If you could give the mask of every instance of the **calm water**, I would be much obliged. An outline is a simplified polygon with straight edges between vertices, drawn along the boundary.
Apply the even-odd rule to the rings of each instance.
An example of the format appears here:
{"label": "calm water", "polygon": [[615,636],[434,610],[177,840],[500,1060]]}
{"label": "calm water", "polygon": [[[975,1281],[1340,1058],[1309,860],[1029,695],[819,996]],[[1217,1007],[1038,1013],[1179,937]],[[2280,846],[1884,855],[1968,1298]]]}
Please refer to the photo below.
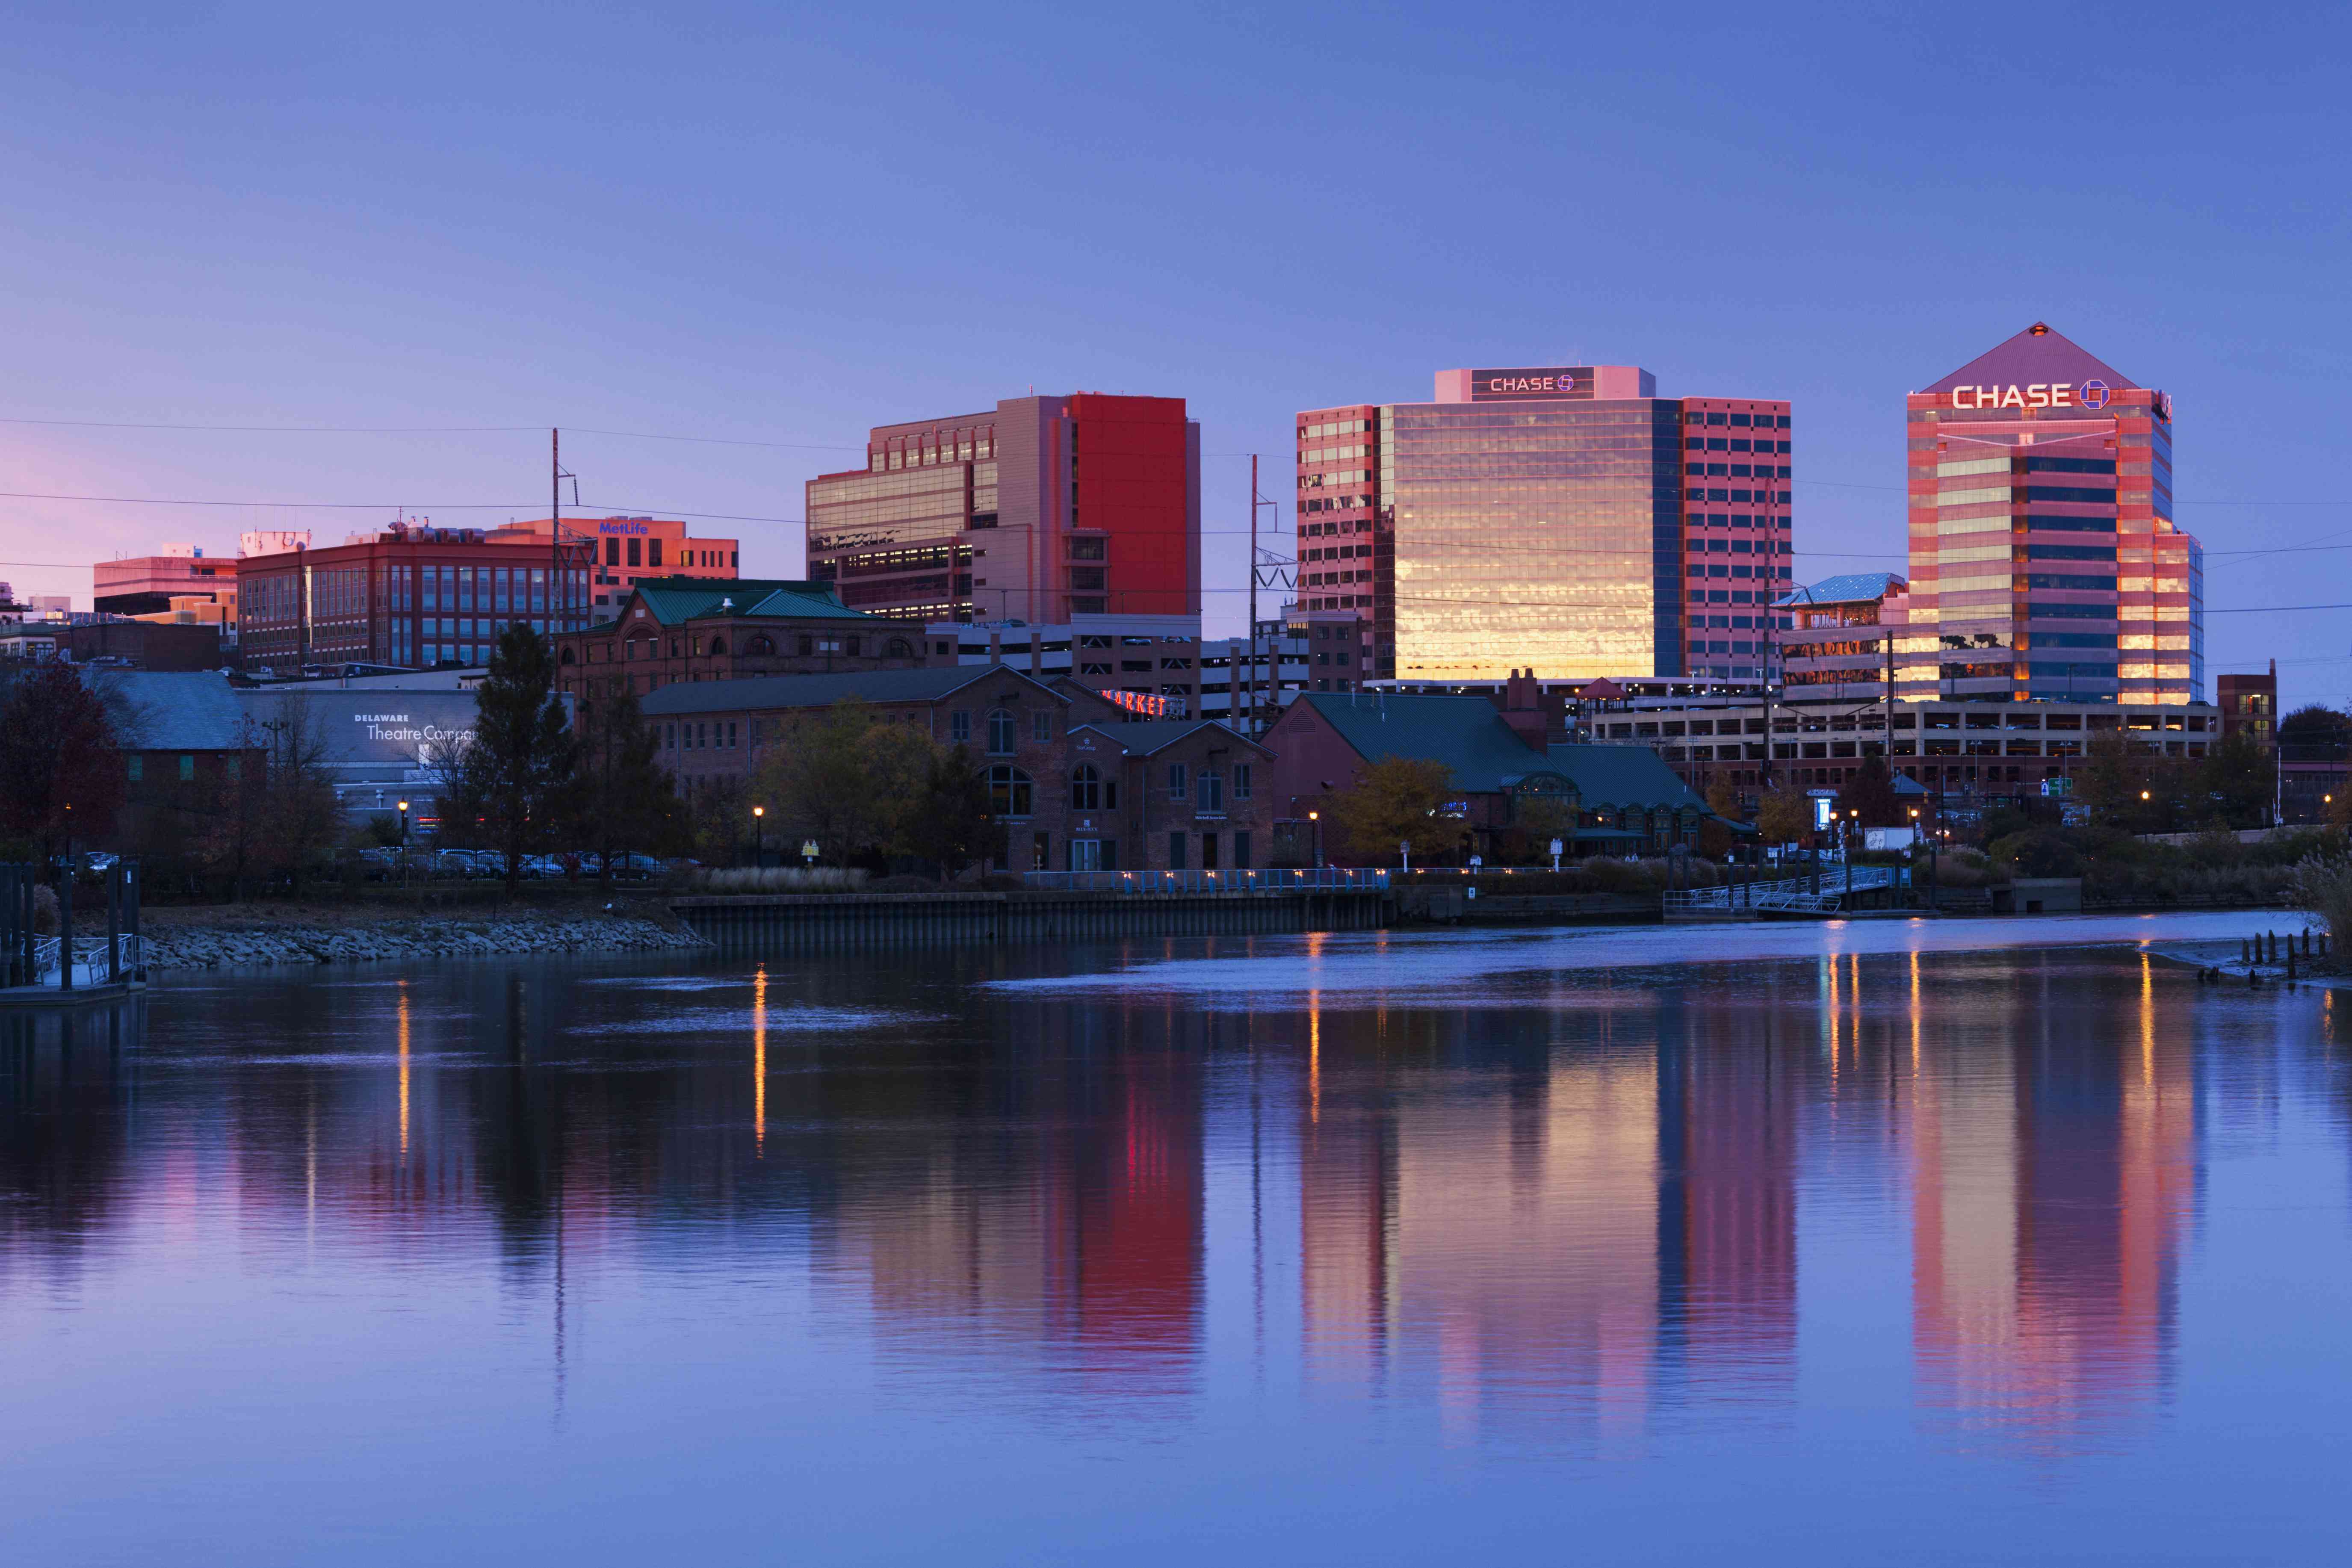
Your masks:
{"label": "calm water", "polygon": [[[2135,943],[2238,935],[2252,919],[2220,917],[2014,924],[1231,939],[964,957],[479,963],[167,980],[137,1009],[37,1031],[0,1019],[0,1555],[12,1562],[2317,1562],[2347,1552],[2341,1461],[2352,1435],[2352,1097],[2346,996],[2207,988]],[[1967,951],[2022,930],[2040,945]]]}

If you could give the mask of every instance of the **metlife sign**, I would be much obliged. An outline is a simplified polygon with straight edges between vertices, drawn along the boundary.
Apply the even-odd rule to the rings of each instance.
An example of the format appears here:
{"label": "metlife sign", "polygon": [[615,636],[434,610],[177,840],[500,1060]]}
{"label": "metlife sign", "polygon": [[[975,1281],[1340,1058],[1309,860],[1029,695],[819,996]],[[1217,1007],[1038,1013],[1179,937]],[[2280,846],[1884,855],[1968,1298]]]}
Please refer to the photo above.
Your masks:
{"label": "metlife sign", "polygon": [[1472,402],[1591,399],[1595,395],[1594,366],[1553,367],[1482,368],[1471,372],[1470,395]]}

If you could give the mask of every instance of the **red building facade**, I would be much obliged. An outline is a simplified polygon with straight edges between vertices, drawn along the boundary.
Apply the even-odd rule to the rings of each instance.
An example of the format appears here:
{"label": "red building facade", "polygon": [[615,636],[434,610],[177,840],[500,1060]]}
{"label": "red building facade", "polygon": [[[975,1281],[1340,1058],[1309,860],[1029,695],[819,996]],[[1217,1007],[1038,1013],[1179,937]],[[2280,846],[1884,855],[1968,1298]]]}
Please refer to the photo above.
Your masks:
{"label": "red building facade", "polygon": [[844,603],[854,608],[942,621],[1014,620],[1061,626],[1076,615],[1187,615],[1200,614],[1199,431],[1181,399],[1083,393],[1003,400],[989,412],[873,427],[866,467],[807,481],[807,556],[811,578],[837,584]]}
{"label": "red building facade", "polygon": [[412,668],[486,664],[499,637],[515,624],[527,623],[544,635],[579,629],[587,623],[590,571],[584,542],[491,542],[478,531],[397,526],[372,539],[336,546],[242,558],[236,564],[240,649],[246,667],[289,670],[310,666],[371,664]]}

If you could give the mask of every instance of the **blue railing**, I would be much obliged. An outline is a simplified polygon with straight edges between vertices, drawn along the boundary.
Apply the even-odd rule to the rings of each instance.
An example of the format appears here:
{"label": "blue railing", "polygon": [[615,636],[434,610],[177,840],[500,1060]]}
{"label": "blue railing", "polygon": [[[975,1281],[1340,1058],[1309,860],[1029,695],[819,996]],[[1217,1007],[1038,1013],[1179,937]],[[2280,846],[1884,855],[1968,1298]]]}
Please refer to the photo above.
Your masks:
{"label": "blue railing", "polygon": [[1202,893],[1275,893],[1307,890],[1378,890],[1388,887],[1390,873],[1384,869],[1321,868],[1286,869],[1090,871],[1028,872],[1024,880],[1030,889],[1137,894]]}

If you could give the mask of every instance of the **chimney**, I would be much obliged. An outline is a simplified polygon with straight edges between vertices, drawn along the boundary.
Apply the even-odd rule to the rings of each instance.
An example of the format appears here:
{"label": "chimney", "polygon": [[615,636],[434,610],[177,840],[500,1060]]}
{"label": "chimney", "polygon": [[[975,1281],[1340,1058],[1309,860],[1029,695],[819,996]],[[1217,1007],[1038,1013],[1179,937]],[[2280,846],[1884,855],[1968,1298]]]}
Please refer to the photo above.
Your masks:
{"label": "chimney", "polygon": [[1526,745],[1538,752],[1545,750],[1547,726],[1540,707],[1539,689],[1531,668],[1525,671],[1514,668],[1506,684],[1503,720]]}
{"label": "chimney", "polygon": [[1002,631],[992,629],[989,637],[989,647],[990,663],[992,667],[1001,666],[1003,662]]}

